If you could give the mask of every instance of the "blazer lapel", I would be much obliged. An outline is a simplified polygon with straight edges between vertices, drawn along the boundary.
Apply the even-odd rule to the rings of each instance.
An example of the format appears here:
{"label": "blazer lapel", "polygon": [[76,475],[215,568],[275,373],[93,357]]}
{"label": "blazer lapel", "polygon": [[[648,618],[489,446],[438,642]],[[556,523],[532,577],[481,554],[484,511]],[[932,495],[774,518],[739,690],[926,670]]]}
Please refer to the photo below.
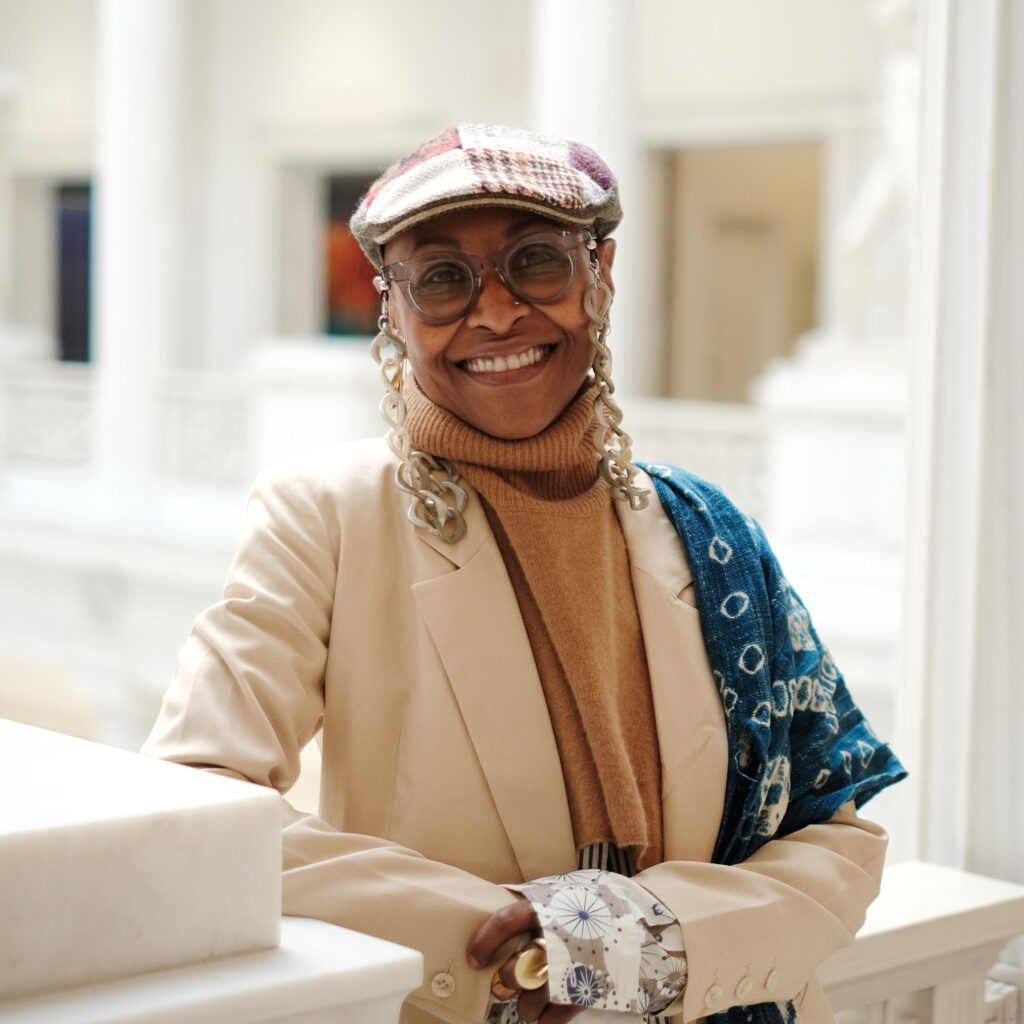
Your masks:
{"label": "blazer lapel", "polygon": [[575,847],[560,762],[544,696],[517,601],[496,542],[478,501],[472,500],[466,510],[467,534],[453,546],[419,529],[416,534],[452,564],[451,570],[413,585],[414,595],[447,673],[476,752],[525,881],[575,868]]}
{"label": "blazer lapel", "polygon": [[724,714],[705,651],[697,609],[679,597],[692,579],[682,544],[648,480],[652,499],[647,509],[636,512],[616,501],[630,558],[634,590],[643,630],[662,762],[662,792],[665,860],[710,860],[723,811],[728,750]]}

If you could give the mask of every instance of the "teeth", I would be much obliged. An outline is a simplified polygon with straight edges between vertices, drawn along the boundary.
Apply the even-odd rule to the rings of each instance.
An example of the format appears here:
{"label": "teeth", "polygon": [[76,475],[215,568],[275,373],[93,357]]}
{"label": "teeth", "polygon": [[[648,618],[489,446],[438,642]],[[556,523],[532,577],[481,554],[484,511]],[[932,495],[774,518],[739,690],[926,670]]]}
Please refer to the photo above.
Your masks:
{"label": "teeth", "polygon": [[539,346],[522,353],[490,358],[476,358],[467,360],[464,365],[469,371],[477,373],[491,373],[517,369],[536,363],[550,351],[550,346]]}

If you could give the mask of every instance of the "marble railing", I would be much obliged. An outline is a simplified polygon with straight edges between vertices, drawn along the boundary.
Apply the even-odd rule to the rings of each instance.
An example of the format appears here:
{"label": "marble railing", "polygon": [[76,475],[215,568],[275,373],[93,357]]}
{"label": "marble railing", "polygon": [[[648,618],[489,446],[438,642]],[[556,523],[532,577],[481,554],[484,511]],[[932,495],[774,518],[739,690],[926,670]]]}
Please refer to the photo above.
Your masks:
{"label": "marble railing", "polygon": [[107,1024],[150,1021],[166,1024],[274,1024],[395,1024],[403,1000],[422,980],[422,957],[416,952],[319,921],[280,917],[281,801],[273,791],[44,730],[0,719],[0,771],[6,786],[0,818],[0,1024]]}
{"label": "marble railing", "polygon": [[165,375],[161,406],[160,437],[162,474],[174,480],[208,483],[245,483],[249,472],[250,411],[245,392],[245,381],[236,375],[208,373],[178,373]]}
{"label": "marble railing", "polygon": [[[257,466],[279,454],[277,442],[286,423],[298,432],[306,420],[316,444],[324,443],[324,432],[307,418],[311,402],[326,402],[323,366],[309,364],[308,348],[298,353],[297,367],[282,385],[280,368],[288,349],[277,346],[273,366],[265,366],[266,358],[240,373],[169,372],[163,376],[160,395],[159,464],[154,469],[166,479],[182,482],[244,484]],[[653,399],[625,399],[626,425],[634,439],[637,458],[683,464],[718,484],[759,519],[765,504],[765,435],[759,410],[749,406]],[[92,366],[34,360],[5,360],[0,373],[0,417],[6,424],[0,432],[0,461],[70,468],[87,464],[91,458],[95,379]],[[353,370],[351,386],[339,377],[353,363],[369,362],[362,352],[357,361],[327,350],[333,377],[337,377],[338,403],[353,406],[353,393],[370,412],[345,422],[364,433],[384,432],[375,410],[377,385],[371,372],[368,379]],[[268,407],[274,439],[265,438]],[[292,446],[301,447],[303,438],[295,436]]]}
{"label": "marble railing", "polygon": [[[85,466],[91,461],[94,445],[96,375],[91,365],[39,360],[5,360],[0,366],[0,462],[55,468]],[[160,396],[159,450],[154,468],[161,476],[184,482],[239,483],[248,472],[248,406],[245,377],[208,373],[167,373]]]}
{"label": "marble railing", "polygon": [[51,466],[80,466],[87,463],[91,454],[91,426],[93,407],[94,377],[91,367],[82,364],[41,361],[5,361],[0,368],[0,461],[30,462]]}
{"label": "marble railing", "polygon": [[[0,769],[6,779],[19,779],[0,811],[0,920],[4,920],[4,941],[0,946],[0,1024],[109,1024],[131,1021],[333,1022],[343,1024],[396,1024],[402,1000],[423,978],[420,954],[318,921],[279,917],[280,811],[278,797],[267,790],[0,719]],[[843,1024],[1013,1024],[1019,1017],[1020,991],[1007,985],[986,1000],[986,979],[1008,941],[1024,932],[1024,887],[925,863],[905,863],[887,868],[880,895],[855,943],[826,961],[820,975]]]}
{"label": "marble railing", "polygon": [[664,462],[682,466],[720,486],[738,505],[760,521],[764,521],[767,501],[767,453],[768,439],[765,420],[760,410],[752,405],[687,401],[668,399],[623,399],[625,425],[634,440],[633,450],[636,457],[647,462]]}
{"label": "marble railing", "polygon": [[1008,966],[996,968],[1000,953],[1011,940],[1024,933],[1024,886],[927,863],[909,862],[886,868],[880,896],[869,910],[867,920],[853,945],[830,958],[819,972],[841,1024],[1016,1024],[1024,1010],[1017,986],[987,983],[987,975],[1020,980],[1021,972]]}

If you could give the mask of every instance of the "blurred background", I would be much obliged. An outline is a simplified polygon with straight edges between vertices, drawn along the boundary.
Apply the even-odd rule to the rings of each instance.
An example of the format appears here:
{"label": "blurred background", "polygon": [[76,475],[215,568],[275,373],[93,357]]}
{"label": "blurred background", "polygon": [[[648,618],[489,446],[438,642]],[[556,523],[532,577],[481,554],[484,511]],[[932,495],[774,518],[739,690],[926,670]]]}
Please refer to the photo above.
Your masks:
{"label": "blurred background", "polygon": [[[993,424],[991,379],[1022,382],[1011,322],[998,326],[1014,289],[985,262],[948,263],[993,250],[1003,211],[1019,226],[1020,134],[1010,135],[1008,93],[1020,94],[1021,12],[995,0],[958,8],[951,0],[518,0],[509,3],[315,0],[0,0],[0,715],[135,749],[147,733],[194,615],[216,598],[235,545],[248,485],[262,467],[350,437],[381,433],[379,380],[367,346],[376,314],[371,275],[345,224],[362,191],[386,164],[449,124],[484,121],[548,130],[592,144],[619,174],[626,216],[619,234],[612,333],[615,376],[637,458],[680,463],[714,480],[761,521],[878,733],[895,737],[917,780],[875,810],[894,833],[894,850],[1022,877],[1024,813],[998,856],[975,839],[977,794],[995,778],[1008,779],[1015,808],[1024,801],[1019,765],[983,760],[995,741],[988,715],[1017,722],[1000,740],[1009,751],[1024,711],[978,652],[1012,661],[1013,613],[993,643],[985,600],[1006,611],[1022,552],[989,541],[1009,536],[1021,498],[1000,460],[1022,428],[1014,412]],[[977,143],[980,164],[948,162],[963,138]],[[1001,155],[1010,177],[992,181],[992,154]]]}

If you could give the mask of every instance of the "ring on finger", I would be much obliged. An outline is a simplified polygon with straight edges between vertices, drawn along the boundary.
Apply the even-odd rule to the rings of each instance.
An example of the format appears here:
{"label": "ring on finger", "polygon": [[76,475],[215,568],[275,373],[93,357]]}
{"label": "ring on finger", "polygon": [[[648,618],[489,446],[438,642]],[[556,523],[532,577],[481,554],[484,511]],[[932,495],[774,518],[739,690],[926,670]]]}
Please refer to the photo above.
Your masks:
{"label": "ring on finger", "polygon": [[491,980],[490,991],[495,998],[501,1001],[507,1001],[518,995],[520,990],[511,988],[505,985],[502,981],[500,977],[499,971],[495,971]]}

